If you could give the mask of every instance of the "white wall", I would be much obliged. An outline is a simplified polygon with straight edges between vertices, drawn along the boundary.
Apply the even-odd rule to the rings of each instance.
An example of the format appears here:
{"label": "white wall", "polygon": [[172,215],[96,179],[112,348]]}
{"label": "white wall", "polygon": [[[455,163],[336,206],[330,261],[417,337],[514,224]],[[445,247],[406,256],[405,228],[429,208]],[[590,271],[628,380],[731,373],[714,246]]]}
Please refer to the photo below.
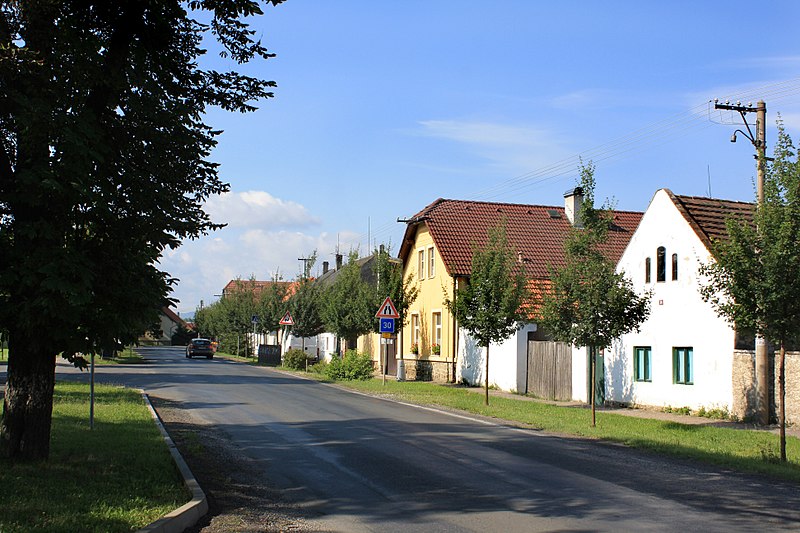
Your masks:
{"label": "white wall", "polygon": [[[492,343],[489,349],[489,384],[501,390],[511,392],[525,391],[527,375],[527,342],[528,332],[535,330],[536,326],[532,324],[528,324],[504,341],[498,344]],[[466,380],[469,384],[478,385],[484,383],[486,350],[478,346],[476,342],[465,329],[460,329],[458,351],[459,355],[456,376],[456,381]]]}
{"label": "white wall", "polygon": [[[702,301],[699,291],[700,282],[698,268],[710,259],[709,252],[663,189],[655,195],[618,265],[618,270],[626,273],[638,291],[652,290],[651,314],[638,333],[625,334],[606,354],[606,400],[643,405],[701,408],[725,407],[732,410],[732,356],[734,345],[734,331],[723,320],[717,317],[710,305]],[[673,347],[693,347],[694,384],[686,385],[673,383]],[[652,382],[634,382],[633,349],[637,346],[650,346],[652,351]],[[657,270],[656,250],[660,246],[666,247],[666,282],[656,282]],[[678,281],[672,281],[672,253],[678,253]],[[651,283],[645,283],[645,257],[651,257]],[[573,366],[573,379],[576,383],[578,366]],[[584,376],[583,395],[586,389]]]}

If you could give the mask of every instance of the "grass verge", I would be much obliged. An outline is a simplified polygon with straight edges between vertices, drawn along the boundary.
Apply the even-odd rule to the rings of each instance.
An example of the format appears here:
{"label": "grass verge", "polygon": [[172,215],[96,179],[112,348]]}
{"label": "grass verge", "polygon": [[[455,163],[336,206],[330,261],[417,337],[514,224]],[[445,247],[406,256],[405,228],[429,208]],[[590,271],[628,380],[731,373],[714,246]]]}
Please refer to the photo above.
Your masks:
{"label": "grass verge", "polygon": [[89,385],[59,382],[55,387],[50,459],[46,462],[17,464],[5,458],[0,459],[0,484],[3,488],[3,504],[0,508],[0,532],[118,532],[135,530],[145,526],[188,501],[190,497],[175,467],[168,450],[139,393],[133,390],[101,385],[96,386],[95,419],[94,430],[89,429]]}
{"label": "grass verge", "polygon": [[768,432],[676,423],[671,421],[637,418],[612,413],[598,412],[596,428],[589,427],[590,414],[588,409],[560,406],[536,401],[492,396],[489,406],[483,406],[483,396],[456,386],[445,386],[428,382],[402,382],[388,381],[383,386],[380,380],[373,379],[368,381],[346,381],[337,383],[349,388],[372,394],[383,395],[411,403],[440,406],[460,410],[479,415],[522,423],[549,432],[595,438],[622,443],[629,446],[668,455],[694,459],[745,472],[760,473],[800,483],[800,440],[787,436],[787,463],[778,462],[779,441],[777,436]]}

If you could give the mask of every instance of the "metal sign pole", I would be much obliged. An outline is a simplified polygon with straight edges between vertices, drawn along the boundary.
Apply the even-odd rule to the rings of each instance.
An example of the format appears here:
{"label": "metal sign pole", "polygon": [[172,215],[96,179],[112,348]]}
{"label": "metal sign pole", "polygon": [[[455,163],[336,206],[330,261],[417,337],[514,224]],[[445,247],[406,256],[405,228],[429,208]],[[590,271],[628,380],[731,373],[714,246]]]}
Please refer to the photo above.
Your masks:
{"label": "metal sign pole", "polygon": [[94,388],[95,378],[94,380],[95,372],[95,355],[94,353],[91,354],[90,373],[90,430],[93,430],[94,424]]}

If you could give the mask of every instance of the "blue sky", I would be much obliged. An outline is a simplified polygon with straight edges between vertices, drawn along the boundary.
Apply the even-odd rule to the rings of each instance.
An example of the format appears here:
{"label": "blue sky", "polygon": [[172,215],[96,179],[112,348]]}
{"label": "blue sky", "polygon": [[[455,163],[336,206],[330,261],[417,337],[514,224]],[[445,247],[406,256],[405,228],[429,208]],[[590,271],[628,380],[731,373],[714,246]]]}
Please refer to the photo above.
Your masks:
{"label": "blue sky", "polygon": [[[619,210],[645,210],[656,189],[668,187],[678,194],[707,196],[723,198],[752,201],[755,170],[752,145],[741,136],[736,144],[729,143],[736,117],[708,110],[714,97],[745,103],[766,100],[768,113],[768,146],[774,146],[776,113],[780,112],[792,137],[800,139],[800,52],[796,43],[800,3],[786,0],[755,5],[739,1],[586,2],[408,0],[404,2],[289,0],[252,22],[276,58],[246,66],[243,70],[278,82],[275,98],[262,102],[258,111],[245,116],[210,110],[207,121],[225,131],[213,156],[232,192],[210,200],[206,207],[216,220],[230,226],[167,254],[160,265],[181,281],[174,292],[182,315],[216,299],[225,283],[236,276],[269,279],[277,272],[291,280],[301,268],[297,259],[317,250],[318,262],[333,261],[337,244],[345,254],[353,247],[365,253],[380,243],[390,243],[396,252],[405,227],[395,220],[408,217],[439,197],[561,206],[564,191],[576,184],[578,156],[595,161],[598,199],[613,198]],[[208,62],[224,68],[214,56]]]}

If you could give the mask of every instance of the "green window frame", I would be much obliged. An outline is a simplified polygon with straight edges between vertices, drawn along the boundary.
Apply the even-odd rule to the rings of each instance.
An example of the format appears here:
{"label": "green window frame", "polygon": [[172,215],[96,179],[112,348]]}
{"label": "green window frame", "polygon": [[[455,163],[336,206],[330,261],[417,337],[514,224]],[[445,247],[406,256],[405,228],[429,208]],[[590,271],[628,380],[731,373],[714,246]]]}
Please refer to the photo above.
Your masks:
{"label": "green window frame", "polygon": [[693,347],[673,347],[673,383],[678,384],[693,385]]}
{"label": "green window frame", "polygon": [[637,382],[652,382],[652,351],[650,346],[642,347],[634,347],[634,380]]}

